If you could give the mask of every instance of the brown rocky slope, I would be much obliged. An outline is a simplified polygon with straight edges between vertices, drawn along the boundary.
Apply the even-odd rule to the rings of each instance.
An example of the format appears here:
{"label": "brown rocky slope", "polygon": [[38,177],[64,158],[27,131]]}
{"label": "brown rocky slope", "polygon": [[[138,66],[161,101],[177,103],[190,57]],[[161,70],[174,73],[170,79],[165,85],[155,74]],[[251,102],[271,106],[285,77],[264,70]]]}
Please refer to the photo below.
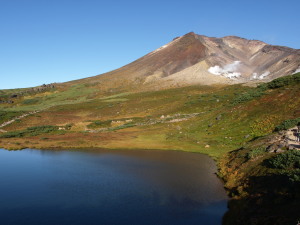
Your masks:
{"label": "brown rocky slope", "polygon": [[295,73],[300,71],[300,50],[279,46],[273,46],[257,40],[249,40],[234,36],[229,36],[221,38],[216,38],[199,35],[192,32],[183,36],[176,38],[171,42],[127,65],[116,70],[100,75],[70,82],[64,84],[85,83],[94,83],[104,90],[116,89],[121,90],[156,90],[174,87],[178,87],[201,84],[205,85],[243,83],[261,81],[265,82],[283,76]]}

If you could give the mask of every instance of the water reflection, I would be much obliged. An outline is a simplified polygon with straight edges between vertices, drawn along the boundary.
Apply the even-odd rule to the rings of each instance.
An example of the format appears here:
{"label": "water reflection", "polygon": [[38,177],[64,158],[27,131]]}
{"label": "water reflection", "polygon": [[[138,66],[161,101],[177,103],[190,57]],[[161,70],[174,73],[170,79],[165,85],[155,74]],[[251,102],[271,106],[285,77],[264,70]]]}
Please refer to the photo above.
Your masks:
{"label": "water reflection", "polygon": [[27,150],[12,152],[0,149],[0,217],[3,224],[132,224],[220,224],[222,216],[226,209],[226,196],[221,183],[215,176],[216,168],[214,162],[208,157],[204,155],[169,151],[112,151],[104,150],[98,151],[94,150],[84,151],[59,151]]}

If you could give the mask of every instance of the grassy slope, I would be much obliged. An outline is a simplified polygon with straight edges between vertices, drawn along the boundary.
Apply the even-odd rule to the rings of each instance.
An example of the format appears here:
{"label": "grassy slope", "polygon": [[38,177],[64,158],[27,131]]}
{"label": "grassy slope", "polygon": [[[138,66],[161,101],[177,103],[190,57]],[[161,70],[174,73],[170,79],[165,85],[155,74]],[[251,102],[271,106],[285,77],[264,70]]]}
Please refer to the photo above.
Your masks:
{"label": "grassy slope", "polygon": [[[251,88],[238,85],[223,87],[217,87],[199,86],[165,90],[154,92],[128,93],[122,93],[105,96],[93,86],[76,85],[68,89],[56,90],[49,92],[40,93],[18,99],[14,105],[2,105],[2,111],[9,111],[8,114],[37,110],[42,111],[24,118],[3,128],[8,131],[22,130],[33,126],[50,125],[63,126],[67,124],[72,124],[71,130],[62,135],[49,134],[38,137],[29,137],[25,139],[0,139],[1,146],[8,148],[35,147],[62,147],[66,148],[73,147],[133,148],[175,149],[189,151],[203,152],[214,157],[218,157],[231,150],[239,147],[252,138],[270,133],[279,122],[287,118],[296,117],[299,113],[299,90],[297,86],[289,89],[284,88],[265,91],[265,95],[244,103],[234,104],[234,100],[244,92],[248,92]],[[87,132],[92,121],[123,120],[134,117],[133,123],[142,125],[123,127],[125,129],[109,130],[92,133]],[[167,123],[167,120],[177,119],[197,112],[198,115],[183,121]],[[28,99],[39,99],[32,104],[28,104]],[[78,142],[73,141],[73,137],[78,137]],[[169,118],[161,119],[162,115]],[[112,127],[118,125],[112,123]]]}
{"label": "grassy slope", "polygon": [[[261,89],[245,87],[240,85],[212,87],[204,86],[198,86],[149,92],[134,93],[122,92],[105,93],[98,89],[97,86],[76,84],[70,88],[61,88],[20,98],[12,105],[0,105],[0,110],[6,119],[27,111],[41,110],[39,113],[23,118],[3,128],[8,131],[20,131],[30,127],[48,125],[58,126],[62,127],[69,124],[72,129],[61,132],[52,132],[33,135],[29,133],[22,138],[0,138],[0,146],[8,149],[25,148],[92,148],[129,149],[168,149],[189,151],[205,153],[219,160],[221,171],[229,191],[235,197],[231,208],[241,209],[240,202],[248,201],[250,196],[256,195],[249,190],[248,177],[263,177],[271,171],[262,164],[264,157],[269,158],[268,154],[259,160],[244,160],[248,153],[246,153],[256,147],[263,138],[249,143],[251,139],[270,134],[278,124],[287,119],[300,118],[300,92],[299,83],[286,84],[282,87]],[[235,224],[231,218],[238,216],[242,218],[240,212],[231,210],[227,217],[228,224]],[[246,149],[227,153],[246,145]],[[252,95],[261,91],[264,95]],[[253,203],[244,205],[253,207]],[[265,217],[263,213],[261,218]]]}

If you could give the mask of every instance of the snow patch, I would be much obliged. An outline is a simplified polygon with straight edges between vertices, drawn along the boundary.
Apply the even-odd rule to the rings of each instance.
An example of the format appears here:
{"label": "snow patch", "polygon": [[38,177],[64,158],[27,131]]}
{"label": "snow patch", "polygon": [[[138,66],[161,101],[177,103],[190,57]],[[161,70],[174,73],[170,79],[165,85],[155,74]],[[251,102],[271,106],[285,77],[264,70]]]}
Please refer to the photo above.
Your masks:
{"label": "snow patch", "polygon": [[155,53],[169,46],[170,44],[171,43],[167,44],[153,51],[152,53]]}
{"label": "snow patch", "polygon": [[155,50],[148,54],[148,55],[152,55],[160,51],[165,48],[178,41],[182,38],[180,37],[163,46]]}
{"label": "snow patch", "polygon": [[270,71],[267,71],[262,74],[260,75],[256,74],[258,73],[253,73],[251,79],[252,80],[256,80],[257,79],[261,80],[268,76],[270,73]]}
{"label": "snow patch", "polygon": [[241,73],[238,72],[238,69],[241,63],[240,61],[234,61],[233,63],[225,65],[224,67],[221,67],[217,65],[209,68],[208,71],[209,72],[215,75],[220,75],[226,77],[230,79],[235,79],[241,76]]}

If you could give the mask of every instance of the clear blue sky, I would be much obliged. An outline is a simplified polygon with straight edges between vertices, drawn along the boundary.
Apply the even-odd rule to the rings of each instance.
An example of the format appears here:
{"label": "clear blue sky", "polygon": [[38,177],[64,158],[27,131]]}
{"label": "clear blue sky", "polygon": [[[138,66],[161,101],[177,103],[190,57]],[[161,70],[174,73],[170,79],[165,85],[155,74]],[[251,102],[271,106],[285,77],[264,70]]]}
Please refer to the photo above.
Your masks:
{"label": "clear blue sky", "polygon": [[258,39],[272,44],[289,46],[300,49],[300,0],[254,0],[250,1],[226,0],[203,1],[199,0],[154,0],[148,1],[138,0],[46,0],[0,0],[0,89],[36,86],[46,83],[67,81],[100,74],[115,69],[128,63],[167,43],[176,37],[192,31],[198,34],[219,37],[230,35],[235,35],[251,39]]}

